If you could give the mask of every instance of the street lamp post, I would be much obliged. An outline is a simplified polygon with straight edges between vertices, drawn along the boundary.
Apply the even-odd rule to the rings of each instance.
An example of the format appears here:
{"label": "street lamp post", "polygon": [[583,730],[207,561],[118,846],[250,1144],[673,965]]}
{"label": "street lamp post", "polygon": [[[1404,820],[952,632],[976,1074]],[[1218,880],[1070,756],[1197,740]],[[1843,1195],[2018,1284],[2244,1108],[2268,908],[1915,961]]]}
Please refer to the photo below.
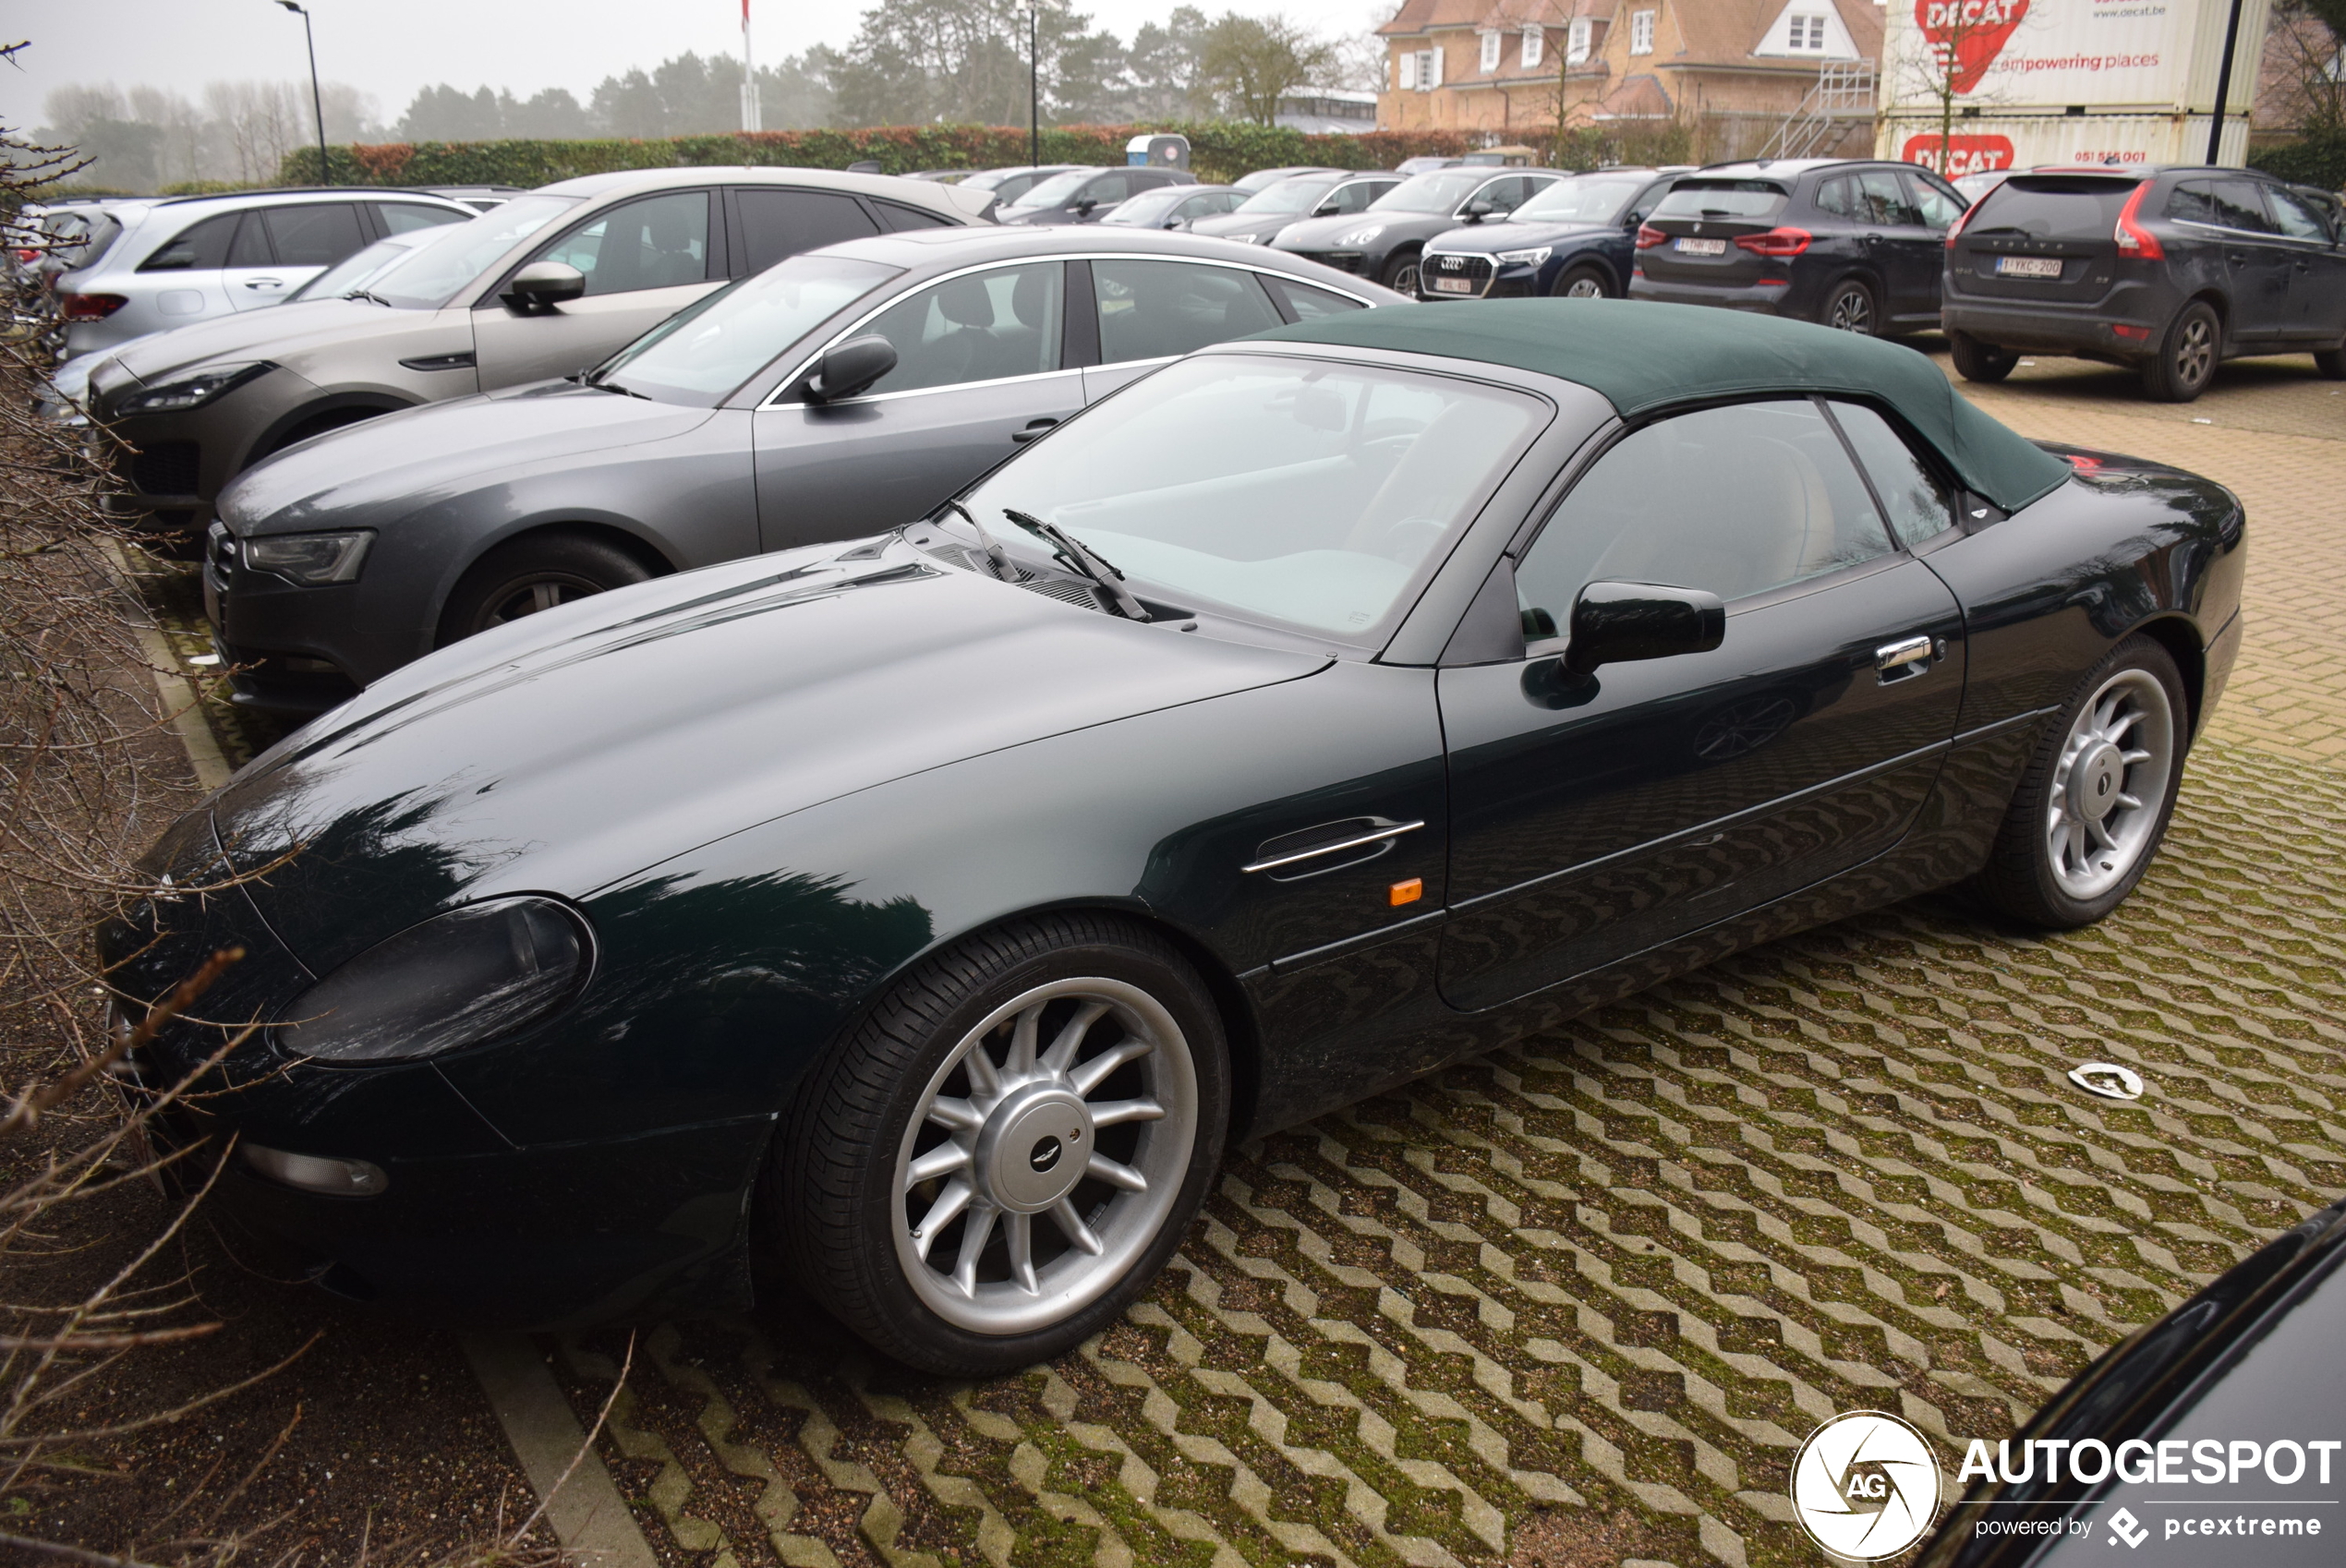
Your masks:
{"label": "street lamp post", "polygon": [[1039,167],[1039,34],[1036,4],[1030,0],[1030,167]]}
{"label": "street lamp post", "polygon": [[303,18],[308,56],[320,158],[320,182],[331,185],[332,179],[322,113],[322,101],[318,74],[310,13],[296,0],[276,0],[281,6]]}

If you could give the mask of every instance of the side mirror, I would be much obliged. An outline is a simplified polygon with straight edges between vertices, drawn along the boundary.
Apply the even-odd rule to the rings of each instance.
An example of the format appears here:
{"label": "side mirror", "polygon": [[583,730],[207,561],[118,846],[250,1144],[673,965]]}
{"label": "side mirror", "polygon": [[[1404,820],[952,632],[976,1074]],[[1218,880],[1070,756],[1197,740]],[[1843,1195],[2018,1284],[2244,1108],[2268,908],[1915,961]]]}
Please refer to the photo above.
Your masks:
{"label": "side mirror", "polygon": [[586,279],[579,270],[563,262],[536,261],[517,271],[501,300],[520,314],[550,313],[559,303],[576,299],[584,296]]}
{"label": "side mirror", "polygon": [[839,344],[824,353],[804,386],[804,394],[810,402],[828,403],[856,395],[890,372],[898,364],[898,353],[888,338],[876,334],[865,334]]}
{"label": "side mirror", "polygon": [[1322,203],[1313,209],[1312,216],[1320,217],[1338,215],[1341,210],[1337,202],[1330,200]]}
{"label": "side mirror", "polygon": [[1088,216],[1099,204],[1097,199],[1087,197],[1080,199],[1074,204],[1073,210],[1079,216]]}
{"label": "side mirror", "polygon": [[1586,585],[1574,603],[1563,668],[1569,675],[1585,678],[1602,664],[1660,658],[1709,651],[1722,645],[1725,614],[1721,597],[1706,591],[1660,585],[1601,581]]}
{"label": "side mirror", "polygon": [[1496,205],[1486,199],[1478,199],[1467,204],[1461,214],[1469,223],[1478,223],[1501,211]]}

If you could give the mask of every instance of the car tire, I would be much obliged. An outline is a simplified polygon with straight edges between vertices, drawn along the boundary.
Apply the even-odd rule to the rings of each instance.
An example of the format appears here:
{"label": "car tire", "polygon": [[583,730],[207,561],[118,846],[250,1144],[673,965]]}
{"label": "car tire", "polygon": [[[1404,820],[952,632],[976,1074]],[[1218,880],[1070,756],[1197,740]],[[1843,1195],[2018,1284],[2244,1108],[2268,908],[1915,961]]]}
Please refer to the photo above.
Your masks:
{"label": "car tire", "polygon": [[1582,264],[1569,268],[1559,276],[1551,292],[1553,296],[1562,298],[1602,298],[1614,296],[1614,291],[1602,271],[1593,265]]}
{"label": "car tire", "polygon": [[1996,383],[2006,379],[2018,362],[2018,355],[1982,343],[1967,334],[1957,332],[1949,334],[1952,361],[1965,380],[1983,383]]}
{"label": "car tire", "polygon": [[1853,277],[1841,280],[1827,291],[1818,317],[1819,324],[1863,335],[1877,335],[1880,323],[1877,298],[1874,290],[1861,279]]}
{"label": "car tire", "polygon": [[2195,400],[2208,386],[2222,355],[2222,326],[2213,308],[2204,301],[2195,301],[2186,306],[2169,325],[2155,354],[2140,367],[2145,395],[2153,402],[2183,403]]}
{"label": "car tire", "polygon": [[2317,372],[2327,380],[2346,380],[2346,342],[2338,346],[2325,350],[2315,351],[2313,357]]}
{"label": "car tire", "polygon": [[2138,634],[2123,640],[2081,681],[2042,737],[2015,792],[1986,867],[1971,883],[1971,893],[1991,912],[2038,929],[2072,929],[2100,920],[2129,895],[2153,861],[2170,823],[2190,741],[2187,696],[2173,657],[2157,640]]}
{"label": "car tire", "polygon": [[[967,939],[913,967],[856,1022],[805,1082],[776,1136],[756,1210],[760,1236],[831,1315],[877,1348],[914,1368],[955,1377],[995,1376],[1060,1356],[1113,1321],[1164,1266],[1202,1203],[1219,1163],[1230,1101],[1228,1055],[1218,1013],[1192,966],[1160,935],[1112,915],[1071,911],[1021,922]],[[1095,1123],[1093,1107],[1117,1105],[1125,1118]],[[1161,1114],[1131,1116],[1144,1103]]]}
{"label": "car tire", "polygon": [[1420,254],[1413,250],[1395,255],[1385,265],[1380,279],[1383,285],[1413,299],[1420,298]]}
{"label": "car tire", "polygon": [[490,550],[465,573],[444,606],[435,646],[445,646],[527,614],[644,581],[655,574],[643,561],[617,545],[581,534],[553,533],[523,537]]}

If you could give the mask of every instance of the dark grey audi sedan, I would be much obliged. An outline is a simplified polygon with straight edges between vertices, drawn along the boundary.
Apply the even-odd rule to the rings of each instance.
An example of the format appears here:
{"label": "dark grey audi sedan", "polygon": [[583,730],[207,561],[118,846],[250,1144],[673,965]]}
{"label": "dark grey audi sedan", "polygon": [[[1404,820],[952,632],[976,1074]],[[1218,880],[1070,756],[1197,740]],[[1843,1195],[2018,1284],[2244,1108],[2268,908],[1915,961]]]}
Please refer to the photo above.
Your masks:
{"label": "dark grey audi sedan", "polygon": [[290,713],[318,713],[431,649],[584,596],[742,556],[865,535],[914,520],[1057,423],[1148,370],[1201,345],[1401,299],[1380,286],[1265,247],[1149,230],[1046,227],[925,229],[842,243],[790,259],[688,308],[585,375],[408,409],[303,442],[248,470],[224,493],[205,544],[205,603],[238,702]]}

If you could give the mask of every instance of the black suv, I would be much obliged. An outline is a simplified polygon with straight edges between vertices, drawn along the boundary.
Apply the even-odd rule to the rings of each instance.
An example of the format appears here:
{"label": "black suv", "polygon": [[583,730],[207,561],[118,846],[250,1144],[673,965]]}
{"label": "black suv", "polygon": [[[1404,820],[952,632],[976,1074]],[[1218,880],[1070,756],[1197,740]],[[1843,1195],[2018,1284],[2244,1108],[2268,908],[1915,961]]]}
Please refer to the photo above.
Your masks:
{"label": "black suv", "polygon": [[1987,195],[1950,235],[1945,259],[1943,320],[1958,371],[1972,380],[2001,380],[2024,352],[2067,355],[2136,367],[2150,399],[2183,403],[2203,392],[2222,357],[2309,350],[2324,376],[2346,380],[2346,245],[2332,210],[2255,171],[2199,166],[2118,171],[2040,170],[2012,175]]}
{"label": "black suv", "polygon": [[1891,162],[1835,160],[1759,161],[1711,166],[1678,180],[1637,234],[1638,264],[1627,291],[1631,298],[1722,306],[1810,320],[1861,333],[1886,334],[1937,327],[1943,235],[1967,205],[1953,187],[1919,166]]}

